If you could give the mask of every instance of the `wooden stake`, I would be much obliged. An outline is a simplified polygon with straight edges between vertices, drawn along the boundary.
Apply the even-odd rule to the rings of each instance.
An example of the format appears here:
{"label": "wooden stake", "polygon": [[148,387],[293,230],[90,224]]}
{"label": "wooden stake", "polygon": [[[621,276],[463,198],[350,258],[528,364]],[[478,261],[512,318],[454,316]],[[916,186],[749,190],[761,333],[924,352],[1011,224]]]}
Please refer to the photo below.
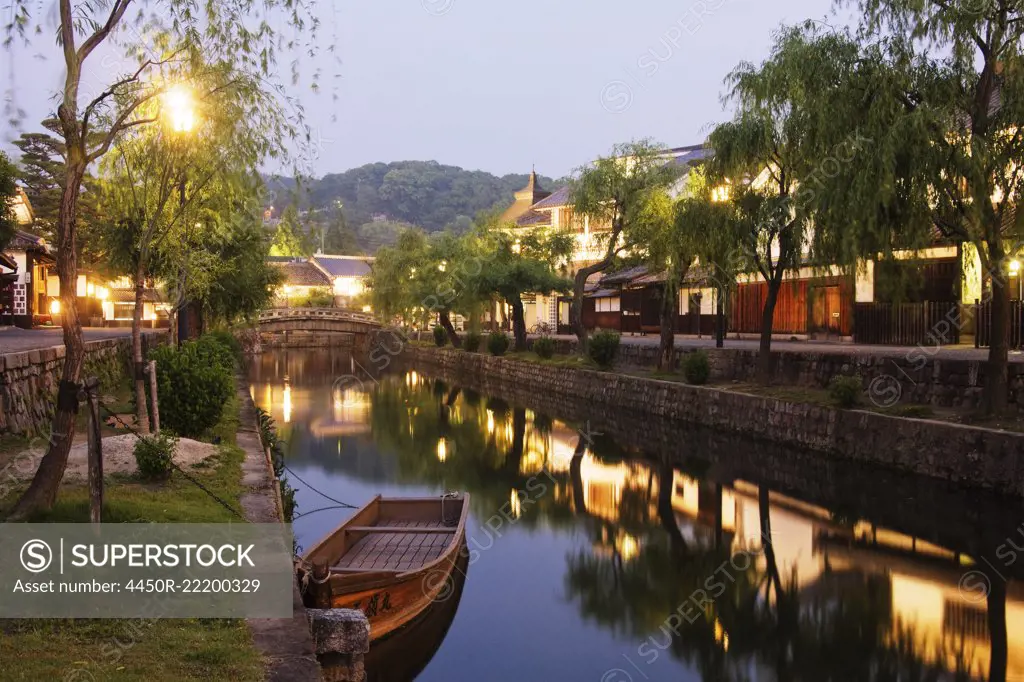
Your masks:
{"label": "wooden stake", "polygon": [[310,582],[309,583],[309,591],[312,601],[311,608],[330,609],[332,606],[331,600],[332,596],[330,580],[330,570],[326,560],[319,560],[314,563]]}
{"label": "wooden stake", "polygon": [[148,370],[150,382],[150,396],[152,409],[150,423],[152,433],[159,433],[160,429],[160,424],[158,398],[158,390],[156,364],[155,359],[148,362]]}
{"label": "wooden stake", "polygon": [[84,388],[88,405],[88,474],[90,494],[90,522],[96,524],[101,523],[101,514],[103,502],[103,466],[101,425],[99,407],[99,379],[94,376],[86,380]]}

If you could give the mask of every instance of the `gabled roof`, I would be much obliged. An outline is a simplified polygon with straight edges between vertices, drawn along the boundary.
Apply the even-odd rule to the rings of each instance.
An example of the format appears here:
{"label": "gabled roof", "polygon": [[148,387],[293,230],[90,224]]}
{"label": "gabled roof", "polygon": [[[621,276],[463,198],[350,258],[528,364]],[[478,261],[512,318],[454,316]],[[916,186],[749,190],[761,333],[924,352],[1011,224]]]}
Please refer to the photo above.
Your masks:
{"label": "gabled roof", "polygon": [[312,258],[312,262],[330,277],[364,277],[370,275],[372,257],[317,254]]}
{"label": "gabled roof", "polygon": [[0,253],[0,266],[6,267],[8,269],[13,271],[17,271],[17,262],[10,256],[1,252]]}
{"label": "gabled roof", "polygon": [[329,287],[332,283],[326,274],[311,262],[290,260],[286,262],[275,261],[267,259],[270,264],[280,269],[284,276],[283,284],[291,286],[320,287]]}

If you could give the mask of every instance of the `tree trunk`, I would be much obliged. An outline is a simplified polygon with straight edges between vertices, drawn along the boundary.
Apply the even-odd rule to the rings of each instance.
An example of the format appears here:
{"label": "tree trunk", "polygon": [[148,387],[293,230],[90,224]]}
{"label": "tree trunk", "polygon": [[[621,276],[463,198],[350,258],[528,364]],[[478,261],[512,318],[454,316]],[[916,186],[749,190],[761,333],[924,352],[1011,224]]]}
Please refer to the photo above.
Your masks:
{"label": "tree trunk", "polygon": [[662,371],[672,371],[676,370],[675,333],[675,324],[677,316],[677,305],[679,288],[675,283],[666,282],[661,303],[660,314],[660,338],[658,368]]}
{"label": "tree trunk", "polygon": [[[60,284],[61,312],[65,359],[57,403],[52,422],[48,448],[29,486],[10,513],[9,520],[23,520],[34,512],[52,508],[65,470],[74,433],[78,394],[78,383],[84,359],[84,344],[77,304],[77,250],[76,246],[77,212],[80,189],[86,166],[84,152],[76,145],[68,145],[64,184],[59,208],[56,263]],[[65,110],[62,119],[69,116]]]}
{"label": "tree trunk", "polygon": [[512,310],[512,324],[515,341],[515,351],[520,352],[527,350],[527,332],[524,313],[524,305],[520,295],[516,294],[510,302]]}
{"label": "tree trunk", "polygon": [[771,343],[773,330],[774,314],[782,281],[781,276],[776,280],[769,280],[767,296],[762,313],[762,319],[758,359],[758,382],[766,385],[771,383],[774,370],[774,365],[771,353]]}
{"label": "tree trunk", "polygon": [[613,263],[617,250],[616,246],[622,231],[622,223],[620,219],[616,219],[613,223],[613,227],[604,258],[597,262],[581,268],[574,274],[573,297],[570,307],[570,325],[578,340],[578,351],[580,355],[586,355],[588,338],[588,332],[582,321],[582,309],[586,283],[588,278],[593,274],[604,271]]}
{"label": "tree trunk", "polygon": [[136,429],[141,433],[148,433],[150,429],[147,408],[145,375],[142,348],[141,327],[143,315],[145,279],[140,267],[135,276],[135,307],[132,323],[132,366],[134,374],[134,392],[136,404]]}
{"label": "tree trunk", "polygon": [[450,314],[447,311],[439,313],[439,320],[442,327],[444,328],[453,347],[457,348],[461,348],[461,340],[450,318]]}
{"label": "tree trunk", "polygon": [[[1010,295],[1005,276],[1000,272],[991,277],[992,286],[990,342],[984,389],[984,402],[986,411],[990,414],[1001,414],[1006,412],[1008,404],[1009,383],[1008,374],[1009,321],[1010,311]],[[990,261],[995,268],[1002,268],[1002,250],[1000,245],[995,248],[990,244]]]}

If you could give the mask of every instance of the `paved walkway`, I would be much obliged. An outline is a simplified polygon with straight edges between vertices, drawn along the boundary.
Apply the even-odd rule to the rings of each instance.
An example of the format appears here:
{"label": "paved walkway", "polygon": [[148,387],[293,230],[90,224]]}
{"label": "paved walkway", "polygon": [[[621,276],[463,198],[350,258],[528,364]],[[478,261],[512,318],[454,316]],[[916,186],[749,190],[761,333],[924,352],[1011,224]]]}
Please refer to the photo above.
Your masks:
{"label": "paved walkway", "polygon": [[[14,327],[0,327],[0,355],[60,346],[63,346],[62,330],[58,327],[26,330]],[[89,341],[130,336],[131,328],[84,328],[83,332],[85,341]],[[144,329],[143,333],[167,332],[161,329]]]}
{"label": "paved walkway", "polygon": [[[912,353],[913,358],[925,357],[934,358],[977,360],[985,360],[988,356],[988,348],[975,349],[972,345],[955,345],[936,347],[931,345],[911,346],[892,346],[820,341],[787,341],[775,340],[772,344],[772,351],[789,352],[812,352],[901,357]],[[676,348],[715,348],[715,338],[707,336],[700,338],[676,335]],[[658,334],[650,334],[643,336],[626,333],[621,336],[621,343],[638,345],[657,346],[660,340]],[[740,339],[726,338],[725,349],[757,350],[760,342],[755,339]],[[1024,362],[1024,351],[1010,351],[1010,362]],[[559,335],[554,338],[569,340],[576,340],[572,335]]]}

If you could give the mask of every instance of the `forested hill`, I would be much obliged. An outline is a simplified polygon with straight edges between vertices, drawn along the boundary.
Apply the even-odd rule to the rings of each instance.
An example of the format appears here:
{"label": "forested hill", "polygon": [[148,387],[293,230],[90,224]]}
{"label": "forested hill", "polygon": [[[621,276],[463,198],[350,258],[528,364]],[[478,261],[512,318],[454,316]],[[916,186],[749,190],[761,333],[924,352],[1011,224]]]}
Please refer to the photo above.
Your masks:
{"label": "forested hill", "polygon": [[[341,173],[329,174],[318,180],[304,181],[303,206],[317,209],[332,207],[341,201],[346,221],[349,225],[360,225],[376,220],[411,223],[432,232],[474,218],[480,211],[499,207],[504,208],[512,202],[514,192],[525,187],[529,174],[511,174],[499,177],[484,171],[472,171],[431,161],[401,161],[389,163],[373,163]],[[540,185],[551,192],[561,185],[550,178],[539,176]],[[293,184],[280,178],[274,185],[284,188]]]}

